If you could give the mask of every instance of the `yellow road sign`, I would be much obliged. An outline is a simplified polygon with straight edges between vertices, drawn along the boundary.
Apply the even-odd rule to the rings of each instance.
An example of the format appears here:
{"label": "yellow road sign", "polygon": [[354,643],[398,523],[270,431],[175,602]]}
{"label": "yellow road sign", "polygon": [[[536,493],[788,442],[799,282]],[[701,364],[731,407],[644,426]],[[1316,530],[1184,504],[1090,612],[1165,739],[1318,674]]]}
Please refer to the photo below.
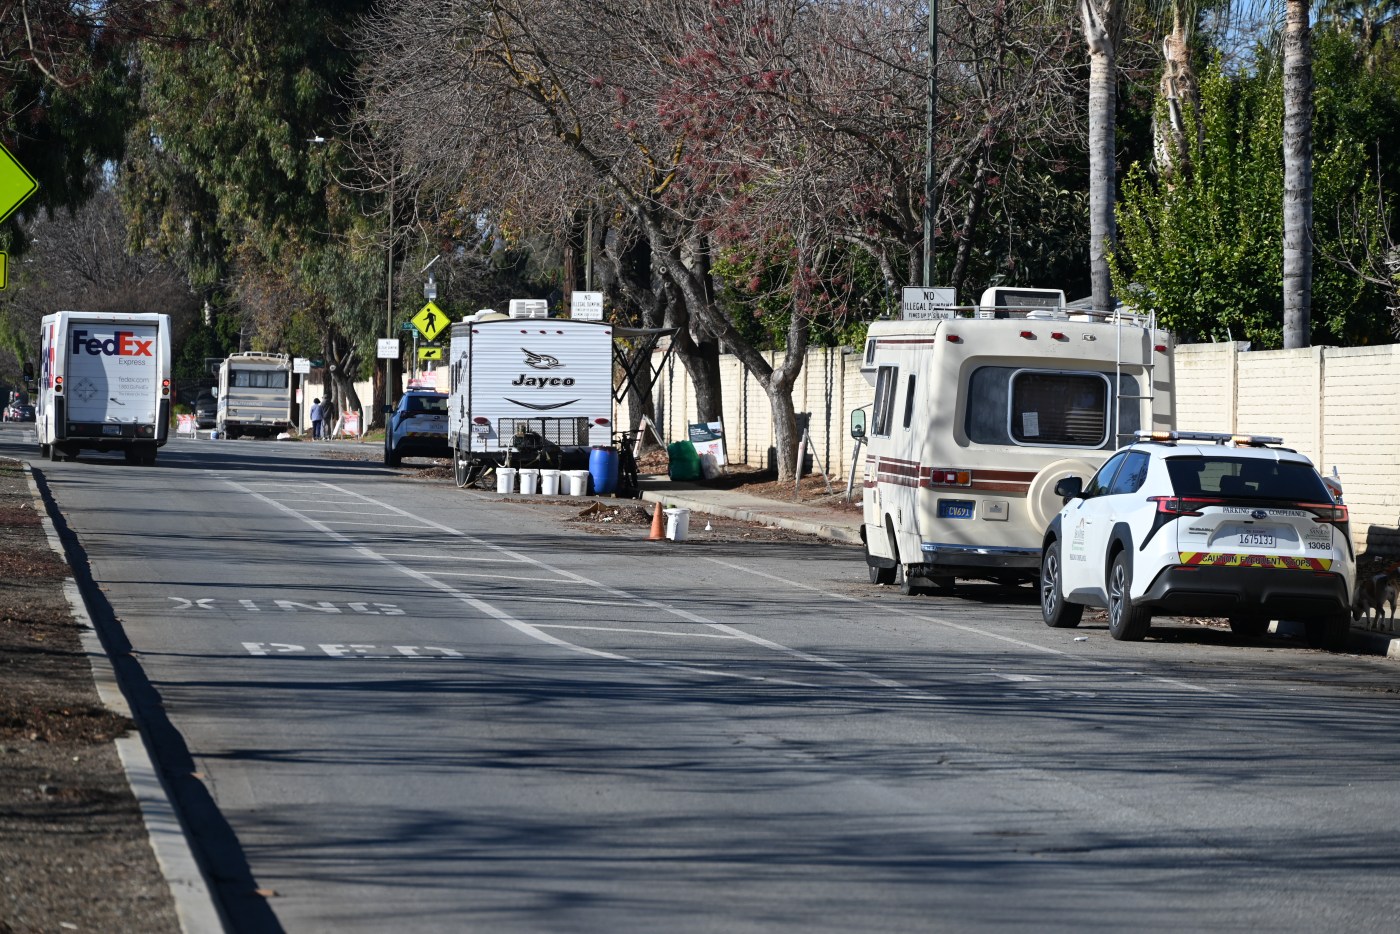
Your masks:
{"label": "yellow road sign", "polygon": [[0,290],[7,288],[8,270],[8,256],[5,252],[0,252]]}
{"label": "yellow road sign", "polygon": [[422,346],[418,348],[418,357],[419,361],[440,361],[444,359],[443,352],[443,348],[436,346]]}
{"label": "yellow road sign", "polygon": [[433,302],[429,301],[410,319],[413,325],[426,340],[433,341],[447,328],[450,323],[445,313]]}
{"label": "yellow road sign", "polygon": [[7,149],[0,145],[0,223],[4,220],[37,190],[39,184],[14,158]]}

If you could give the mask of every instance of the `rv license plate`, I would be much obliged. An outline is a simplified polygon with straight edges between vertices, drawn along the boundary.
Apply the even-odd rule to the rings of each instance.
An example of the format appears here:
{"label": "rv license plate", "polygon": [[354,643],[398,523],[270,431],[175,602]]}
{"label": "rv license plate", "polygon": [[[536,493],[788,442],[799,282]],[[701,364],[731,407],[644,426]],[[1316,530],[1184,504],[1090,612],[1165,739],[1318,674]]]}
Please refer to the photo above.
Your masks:
{"label": "rv license plate", "polygon": [[121,427],[118,425],[103,425],[103,435],[121,435]]}
{"label": "rv license plate", "polygon": [[974,501],[950,500],[938,500],[938,517],[950,519],[970,519],[974,518],[975,505]]}

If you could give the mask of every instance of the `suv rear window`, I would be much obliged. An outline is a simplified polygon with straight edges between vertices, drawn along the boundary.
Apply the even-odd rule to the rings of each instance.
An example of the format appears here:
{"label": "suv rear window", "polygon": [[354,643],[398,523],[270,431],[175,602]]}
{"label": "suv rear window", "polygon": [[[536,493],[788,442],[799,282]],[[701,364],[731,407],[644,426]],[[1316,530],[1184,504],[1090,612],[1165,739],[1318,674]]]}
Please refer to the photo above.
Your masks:
{"label": "suv rear window", "polygon": [[1183,456],[1167,458],[1166,464],[1175,494],[1181,496],[1221,496],[1235,498],[1260,499],[1315,503],[1329,503],[1332,499],[1312,465],[1295,461],[1274,461],[1257,458]]}

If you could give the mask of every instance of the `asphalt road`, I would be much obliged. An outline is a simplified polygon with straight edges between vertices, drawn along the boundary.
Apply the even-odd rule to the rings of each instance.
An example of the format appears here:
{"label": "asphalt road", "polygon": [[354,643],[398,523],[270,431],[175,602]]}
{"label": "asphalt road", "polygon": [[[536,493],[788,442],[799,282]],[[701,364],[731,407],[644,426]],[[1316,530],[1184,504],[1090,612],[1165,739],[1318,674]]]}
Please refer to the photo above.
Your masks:
{"label": "asphalt road", "polygon": [[1112,642],[1102,621],[1064,632],[1043,627],[1031,594],[967,585],[955,597],[909,598],[869,585],[857,551],[815,543],[645,543],[640,535],[598,536],[561,521],[570,511],[522,505],[323,456],[329,447],[270,442],[171,442],[151,469],[92,454],[75,463],[41,463],[16,426],[2,426],[0,454],[28,456],[89,560],[91,594],[130,641],[114,647],[224,908],[238,931],[592,931],[1393,930],[1400,903],[1390,871],[1400,853],[1395,772],[1400,732],[1395,662],[1314,652],[1282,637],[1241,644],[1226,633],[1181,625],[1137,645]]}

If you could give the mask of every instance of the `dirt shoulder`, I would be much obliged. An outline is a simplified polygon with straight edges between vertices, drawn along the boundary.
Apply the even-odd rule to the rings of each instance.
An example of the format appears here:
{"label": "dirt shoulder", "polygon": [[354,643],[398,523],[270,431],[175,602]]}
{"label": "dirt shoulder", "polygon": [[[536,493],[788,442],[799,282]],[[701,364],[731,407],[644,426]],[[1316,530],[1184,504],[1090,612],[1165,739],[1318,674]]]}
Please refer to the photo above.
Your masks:
{"label": "dirt shoulder", "polygon": [[133,728],[132,722],[105,709],[98,697],[90,664],[63,588],[70,572],[63,558],[53,553],[41,522],[43,505],[35,499],[21,464],[0,458],[0,932],[107,931],[177,932],[179,928],[170,891],[158,868],[140,812],[113,742]]}

